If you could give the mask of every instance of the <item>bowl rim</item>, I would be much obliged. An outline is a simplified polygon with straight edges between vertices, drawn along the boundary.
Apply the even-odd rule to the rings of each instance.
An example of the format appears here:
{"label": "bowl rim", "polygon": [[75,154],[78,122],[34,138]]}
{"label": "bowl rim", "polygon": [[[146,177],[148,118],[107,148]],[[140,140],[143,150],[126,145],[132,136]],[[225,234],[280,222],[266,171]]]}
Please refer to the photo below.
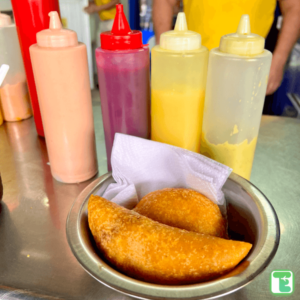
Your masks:
{"label": "bowl rim", "polygon": [[108,184],[114,182],[111,173],[106,173],[93,181],[81,192],[72,205],[66,221],[66,233],[68,242],[73,254],[84,269],[88,273],[98,281],[110,288],[126,295],[140,299],[213,299],[233,293],[248,284],[266,268],[275,255],[279,245],[280,236],[279,221],[276,213],[271,203],[259,189],[247,180],[232,172],[228,179],[241,186],[244,191],[250,196],[257,206],[261,215],[265,222],[264,226],[268,229],[265,233],[265,243],[261,245],[259,253],[251,260],[251,253],[249,256],[250,264],[243,272],[243,276],[238,275],[222,279],[218,278],[212,281],[196,284],[177,286],[168,286],[149,283],[134,279],[123,274],[114,269],[100,258],[96,252],[91,252],[85,247],[81,233],[80,226],[80,218],[90,196],[104,184]]}

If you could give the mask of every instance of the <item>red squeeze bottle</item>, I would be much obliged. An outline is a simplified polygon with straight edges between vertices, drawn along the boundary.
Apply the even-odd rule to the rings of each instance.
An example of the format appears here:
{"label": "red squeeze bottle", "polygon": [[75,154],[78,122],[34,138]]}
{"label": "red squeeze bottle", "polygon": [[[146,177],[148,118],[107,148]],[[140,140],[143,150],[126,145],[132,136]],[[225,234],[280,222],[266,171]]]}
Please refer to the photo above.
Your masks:
{"label": "red squeeze bottle", "polygon": [[58,0],[11,0],[12,5],[21,49],[27,79],[36,128],[38,135],[45,137],[44,136],[44,132],[36,89],[32,68],[29,50],[29,47],[37,42],[36,35],[40,30],[48,29],[49,25],[49,12],[54,11],[59,11],[59,7]]}

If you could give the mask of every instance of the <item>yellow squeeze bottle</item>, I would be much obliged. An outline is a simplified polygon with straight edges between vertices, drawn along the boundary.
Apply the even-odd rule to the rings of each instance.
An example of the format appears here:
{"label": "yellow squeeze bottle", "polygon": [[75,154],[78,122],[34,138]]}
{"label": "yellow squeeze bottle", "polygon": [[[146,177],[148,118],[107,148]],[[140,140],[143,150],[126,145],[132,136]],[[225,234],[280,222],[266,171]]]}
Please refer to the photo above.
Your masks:
{"label": "yellow squeeze bottle", "polygon": [[264,38],[250,32],[250,21],[248,15],[243,15],[241,19],[236,33],[223,36],[221,39],[219,48],[212,49],[209,56],[209,60],[205,101],[202,137],[201,142],[201,154],[205,155],[232,168],[234,172],[249,180],[250,178],[262,112],[267,85],[272,56],[270,52],[264,49]]}
{"label": "yellow squeeze bottle", "polygon": [[175,29],[162,34],[160,38],[160,45],[156,46],[152,49],[151,90],[151,136],[152,140],[169,144],[187,149],[199,153],[200,147],[202,121],[208,58],[208,49],[201,45],[201,35],[195,32],[188,30],[185,15],[184,13],[178,13]]}

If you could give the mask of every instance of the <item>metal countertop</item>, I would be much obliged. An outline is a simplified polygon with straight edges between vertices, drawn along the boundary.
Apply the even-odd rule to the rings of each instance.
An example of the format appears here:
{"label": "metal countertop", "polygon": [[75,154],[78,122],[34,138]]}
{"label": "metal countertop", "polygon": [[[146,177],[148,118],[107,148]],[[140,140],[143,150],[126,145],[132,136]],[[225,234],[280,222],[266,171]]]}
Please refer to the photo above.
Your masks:
{"label": "metal countertop", "polygon": [[[0,170],[4,187],[4,195],[0,207],[0,299],[84,299],[123,300],[132,298],[118,293],[100,284],[83,270],[71,252],[67,242],[65,228],[67,215],[75,198],[94,179],[78,184],[62,184],[52,179],[44,140],[36,136],[33,118],[21,122],[7,123],[0,127]],[[278,251],[274,259],[267,269],[251,283],[240,291],[219,299],[276,299],[269,290],[271,271],[278,269],[287,269],[293,271],[295,276],[295,292],[288,299],[298,299],[300,288],[300,241],[299,237],[300,223],[300,121],[296,119],[263,116],[255,157],[251,180],[271,201],[279,217],[281,228],[281,239]],[[100,107],[100,103],[94,102],[94,110],[99,170],[98,177],[106,172],[106,164],[104,140]]]}

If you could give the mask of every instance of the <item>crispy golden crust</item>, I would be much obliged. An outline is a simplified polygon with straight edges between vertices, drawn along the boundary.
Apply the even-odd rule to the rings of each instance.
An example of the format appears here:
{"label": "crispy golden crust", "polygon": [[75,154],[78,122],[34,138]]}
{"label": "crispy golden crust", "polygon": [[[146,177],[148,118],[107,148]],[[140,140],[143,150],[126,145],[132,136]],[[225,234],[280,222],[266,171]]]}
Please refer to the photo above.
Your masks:
{"label": "crispy golden crust", "polygon": [[219,207],[206,197],[198,192],[190,189],[176,188],[168,188],[152,192],[143,197],[134,209],[134,211],[155,221],[171,226],[208,235],[220,237],[224,238],[226,235],[226,222],[221,213]]}
{"label": "crispy golden crust", "polygon": [[90,228],[98,247],[106,258],[110,262],[121,271],[129,276],[149,282],[161,284],[186,284],[204,281],[217,277],[231,270],[244,258],[252,247],[249,243],[227,240],[175,228],[154,221],[135,212],[126,209],[101,197],[92,195],[89,200],[88,207],[88,219]]}

